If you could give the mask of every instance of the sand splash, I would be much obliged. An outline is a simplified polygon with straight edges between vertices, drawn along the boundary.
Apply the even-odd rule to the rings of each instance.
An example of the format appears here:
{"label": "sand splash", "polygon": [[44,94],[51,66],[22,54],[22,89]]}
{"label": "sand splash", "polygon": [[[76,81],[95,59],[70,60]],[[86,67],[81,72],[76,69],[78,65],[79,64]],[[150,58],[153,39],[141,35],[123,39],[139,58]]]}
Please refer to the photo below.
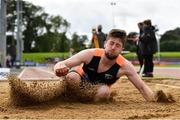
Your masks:
{"label": "sand splash", "polygon": [[78,86],[74,85],[69,85],[64,81],[61,80],[57,81],[49,81],[51,80],[43,81],[24,81],[19,79],[15,76],[10,76],[8,77],[10,88],[10,102],[15,105],[21,106],[34,104],[49,101],[57,98],[60,99],[67,101],[71,101],[88,102],[93,102],[94,98],[95,95],[97,90],[100,85],[93,85],[89,83],[82,83],[82,84]]}
{"label": "sand splash", "polygon": [[10,88],[10,102],[14,104],[15,105],[25,105],[34,103],[45,102],[53,99],[56,98],[62,94],[65,90],[65,83],[62,81],[49,81],[45,82],[41,81],[35,81],[31,82],[23,81],[19,79],[15,76],[10,76],[8,77]]}
{"label": "sand splash", "polygon": [[172,94],[165,92],[162,90],[157,90],[155,93],[155,100],[156,102],[169,103],[176,102],[175,98],[172,96]]}

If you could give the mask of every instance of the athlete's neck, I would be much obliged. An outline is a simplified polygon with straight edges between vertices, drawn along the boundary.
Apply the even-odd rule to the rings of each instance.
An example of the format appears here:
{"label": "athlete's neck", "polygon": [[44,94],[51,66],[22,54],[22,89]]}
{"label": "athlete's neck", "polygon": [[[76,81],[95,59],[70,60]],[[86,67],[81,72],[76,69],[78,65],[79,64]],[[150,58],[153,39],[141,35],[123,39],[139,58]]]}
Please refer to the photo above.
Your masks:
{"label": "athlete's neck", "polygon": [[106,58],[108,57],[104,54],[103,54],[101,59],[101,63],[107,65],[112,65],[116,62],[116,58],[112,60],[113,59]]}

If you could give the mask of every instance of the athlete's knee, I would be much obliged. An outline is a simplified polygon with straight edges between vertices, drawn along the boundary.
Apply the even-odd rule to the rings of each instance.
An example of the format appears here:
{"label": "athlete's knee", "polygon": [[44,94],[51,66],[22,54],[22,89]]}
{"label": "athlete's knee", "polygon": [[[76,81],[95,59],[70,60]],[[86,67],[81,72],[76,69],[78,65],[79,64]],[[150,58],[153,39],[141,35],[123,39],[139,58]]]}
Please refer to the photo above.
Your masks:
{"label": "athlete's knee", "polygon": [[67,74],[66,77],[66,82],[70,83],[79,82],[80,82],[81,77],[80,76],[78,73],[74,72],[71,72]]}
{"label": "athlete's knee", "polygon": [[106,100],[110,98],[111,91],[110,90],[109,86],[105,85],[99,87],[95,96],[95,101],[97,101]]}

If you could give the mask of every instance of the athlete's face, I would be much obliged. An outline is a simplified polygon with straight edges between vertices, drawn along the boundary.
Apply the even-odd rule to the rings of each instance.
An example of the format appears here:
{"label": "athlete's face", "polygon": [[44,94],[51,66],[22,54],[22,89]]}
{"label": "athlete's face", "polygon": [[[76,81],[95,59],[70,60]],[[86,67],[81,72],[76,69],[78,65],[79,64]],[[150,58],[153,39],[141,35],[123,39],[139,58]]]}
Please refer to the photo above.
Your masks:
{"label": "athlete's face", "polygon": [[123,45],[121,41],[119,39],[121,38],[116,38],[110,37],[105,43],[104,47],[105,49],[105,54],[107,58],[112,60],[115,59],[116,59],[123,49]]}

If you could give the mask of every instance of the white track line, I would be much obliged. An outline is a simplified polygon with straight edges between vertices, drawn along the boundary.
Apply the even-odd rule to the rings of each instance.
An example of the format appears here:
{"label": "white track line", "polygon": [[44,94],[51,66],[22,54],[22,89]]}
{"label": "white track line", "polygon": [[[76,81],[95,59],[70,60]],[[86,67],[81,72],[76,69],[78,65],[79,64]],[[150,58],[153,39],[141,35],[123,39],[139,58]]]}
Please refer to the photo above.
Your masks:
{"label": "white track line", "polygon": [[22,72],[18,75],[19,80],[20,79],[24,73],[27,69],[28,68],[24,68]]}

